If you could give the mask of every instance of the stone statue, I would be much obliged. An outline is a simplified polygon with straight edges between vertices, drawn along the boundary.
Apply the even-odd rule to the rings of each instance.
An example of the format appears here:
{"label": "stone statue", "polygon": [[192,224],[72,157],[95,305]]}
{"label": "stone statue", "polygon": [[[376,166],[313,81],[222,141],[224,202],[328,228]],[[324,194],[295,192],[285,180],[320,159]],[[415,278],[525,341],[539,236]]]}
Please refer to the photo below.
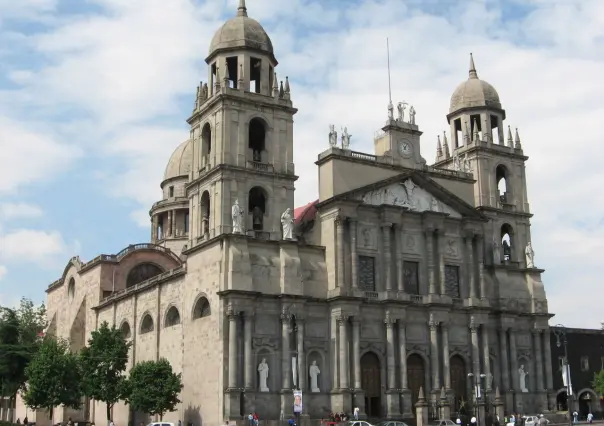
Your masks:
{"label": "stone statue", "polygon": [[394,108],[391,100],[388,105],[388,116],[389,120],[393,120],[394,118]]}
{"label": "stone statue", "polygon": [[533,268],[535,267],[534,260],[534,251],[532,247],[532,243],[530,242],[529,241],[525,249],[526,261],[526,267],[529,268]]}
{"label": "stone statue", "polygon": [[234,204],[232,207],[232,219],[233,233],[239,234],[243,232],[243,211],[239,205],[238,199],[236,199]]}
{"label": "stone statue", "polygon": [[502,245],[503,248],[504,260],[510,260],[511,256],[511,249],[510,245],[507,240],[503,240]]}
{"label": "stone statue", "polygon": [[263,358],[261,362],[258,366],[259,378],[259,382],[260,392],[269,392],[269,387],[268,389],[267,383],[269,371],[269,367],[267,363],[265,358]]}
{"label": "stone statue", "polygon": [[342,143],[342,149],[346,150],[350,149],[350,141],[351,135],[349,135],[347,131],[347,127],[344,127],[341,137]]}
{"label": "stone statue", "polygon": [[404,114],[407,104],[406,102],[399,102],[397,106],[398,112],[398,116],[397,121],[402,122],[404,121]]}
{"label": "stone statue", "polygon": [[311,392],[320,392],[320,390],[318,386],[318,375],[320,374],[320,370],[318,366],[317,365],[316,361],[313,361],[312,364],[309,369],[309,373],[311,380]]}
{"label": "stone statue", "polygon": [[259,206],[254,206],[252,213],[253,229],[256,230],[262,230],[263,228],[263,222],[264,214],[262,210]]}
{"label": "stone statue", "polygon": [[335,125],[331,124],[330,123],[329,142],[330,147],[336,147],[337,145],[337,131],[335,131]]}
{"label": "stone statue", "polygon": [[458,155],[455,155],[454,158],[454,170],[456,171],[460,171],[462,170],[462,166]]}
{"label": "stone statue", "polygon": [[411,106],[409,110],[409,123],[414,125],[416,124],[415,121],[416,111],[414,107],[415,106]]}
{"label": "stone statue", "polygon": [[431,202],[430,210],[434,212],[439,212],[440,210],[439,206],[438,199],[434,197],[432,197]]}
{"label": "stone statue", "polygon": [[469,173],[472,171],[471,168],[471,164],[469,160],[466,155],[463,161],[463,171],[467,173]]}
{"label": "stone statue", "polygon": [[281,220],[283,236],[283,239],[287,240],[293,238],[294,219],[290,208],[287,208],[281,216]]}
{"label": "stone statue", "polygon": [[519,378],[519,382],[520,388],[523,393],[527,393],[529,392],[527,388],[526,381],[526,377],[529,373],[524,370],[524,365],[521,365],[519,369],[518,370]]}
{"label": "stone statue", "polygon": [[500,248],[498,242],[494,239],[492,243],[493,255],[493,263],[495,264],[499,264],[501,259],[501,255]]}

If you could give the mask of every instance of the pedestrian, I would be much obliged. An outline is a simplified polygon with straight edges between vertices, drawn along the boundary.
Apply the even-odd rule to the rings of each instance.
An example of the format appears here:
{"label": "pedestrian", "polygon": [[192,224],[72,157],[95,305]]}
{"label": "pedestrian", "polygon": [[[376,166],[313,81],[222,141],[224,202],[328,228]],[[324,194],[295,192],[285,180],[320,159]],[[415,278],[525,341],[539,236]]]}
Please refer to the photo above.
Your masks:
{"label": "pedestrian", "polygon": [[360,410],[359,407],[355,407],[354,409],[353,416],[354,414],[354,419],[358,421],[359,419],[359,414]]}
{"label": "pedestrian", "polygon": [[590,412],[587,416],[587,420],[589,424],[592,424],[593,422],[593,414]]}

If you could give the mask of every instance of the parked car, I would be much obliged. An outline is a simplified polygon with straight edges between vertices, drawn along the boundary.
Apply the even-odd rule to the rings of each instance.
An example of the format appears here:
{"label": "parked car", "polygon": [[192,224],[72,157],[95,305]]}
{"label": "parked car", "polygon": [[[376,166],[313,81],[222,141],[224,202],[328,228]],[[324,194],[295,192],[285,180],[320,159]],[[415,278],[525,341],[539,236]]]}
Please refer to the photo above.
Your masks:
{"label": "parked car", "polygon": [[442,423],[445,422],[446,426],[457,426],[456,423],[449,419],[447,420],[437,420],[432,423],[433,426],[441,426]]}
{"label": "parked car", "polygon": [[410,426],[405,423],[401,421],[383,421],[378,423],[374,426]]}
{"label": "parked car", "polygon": [[353,420],[348,422],[348,426],[375,426],[370,423],[366,421],[357,420]]}

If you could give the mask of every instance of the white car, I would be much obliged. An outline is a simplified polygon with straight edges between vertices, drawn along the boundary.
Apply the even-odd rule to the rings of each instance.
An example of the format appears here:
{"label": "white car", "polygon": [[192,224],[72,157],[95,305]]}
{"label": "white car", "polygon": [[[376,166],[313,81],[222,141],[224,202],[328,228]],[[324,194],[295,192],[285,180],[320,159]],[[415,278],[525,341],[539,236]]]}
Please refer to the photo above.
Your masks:
{"label": "white car", "polygon": [[175,426],[175,423],[165,422],[153,422],[151,423],[150,423],[146,426]]}
{"label": "white car", "polygon": [[348,426],[373,426],[373,425],[366,421],[354,420],[356,421],[350,421],[348,422]]}

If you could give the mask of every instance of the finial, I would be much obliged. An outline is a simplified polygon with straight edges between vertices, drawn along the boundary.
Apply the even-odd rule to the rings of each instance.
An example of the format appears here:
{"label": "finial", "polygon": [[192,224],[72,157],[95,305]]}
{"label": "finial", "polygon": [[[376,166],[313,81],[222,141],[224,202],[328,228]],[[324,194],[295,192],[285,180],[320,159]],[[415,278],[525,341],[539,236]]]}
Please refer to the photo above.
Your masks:
{"label": "finial", "polygon": [[441,388],[440,399],[445,400],[446,400],[447,396],[446,397],[446,392],[444,387]]}
{"label": "finial", "polygon": [[445,131],[443,131],[443,139],[444,143],[443,145],[445,157],[446,159],[450,158],[450,153],[447,136]]}
{"label": "finial", "polygon": [[276,72],[274,70],[273,73],[273,84],[272,91],[273,97],[277,98],[279,93],[278,77]]}
{"label": "finial", "polygon": [[418,400],[423,402],[424,398],[425,400],[423,386],[420,386],[420,388],[418,394]]}
{"label": "finial", "polygon": [[441,157],[443,153],[442,149],[441,140],[439,135],[437,135],[437,158]]}
{"label": "finial", "polygon": [[247,17],[247,9],[245,4],[245,0],[240,0],[239,3],[239,4],[237,11],[237,15],[235,16],[243,16]]}
{"label": "finial", "polygon": [[229,60],[225,59],[225,69],[223,75],[223,79],[225,80],[229,80],[230,78],[228,63],[228,61]]}
{"label": "finial", "polygon": [[279,98],[283,98],[284,96],[284,92],[283,81],[280,82],[279,91]]}
{"label": "finial", "polygon": [[521,149],[521,143],[518,131],[518,128],[515,128],[515,148],[517,149]]}
{"label": "finial", "polygon": [[478,78],[476,69],[472,53],[470,53],[470,59],[469,74],[469,78]]}
{"label": "finial", "polygon": [[508,135],[507,139],[508,145],[509,146],[511,147],[513,144],[513,140],[512,135],[511,128],[508,124]]}
{"label": "finial", "polygon": [[288,78],[288,76],[286,76],[285,83],[285,89],[284,87],[285,93],[290,93],[290,84]]}
{"label": "finial", "polygon": [[476,119],[475,118],[473,122],[474,130],[474,141],[479,143],[480,139],[479,131],[478,127],[478,123]]}
{"label": "finial", "polygon": [[238,86],[238,89],[243,90],[244,90],[244,77],[243,64],[238,64],[240,65],[239,70]]}

